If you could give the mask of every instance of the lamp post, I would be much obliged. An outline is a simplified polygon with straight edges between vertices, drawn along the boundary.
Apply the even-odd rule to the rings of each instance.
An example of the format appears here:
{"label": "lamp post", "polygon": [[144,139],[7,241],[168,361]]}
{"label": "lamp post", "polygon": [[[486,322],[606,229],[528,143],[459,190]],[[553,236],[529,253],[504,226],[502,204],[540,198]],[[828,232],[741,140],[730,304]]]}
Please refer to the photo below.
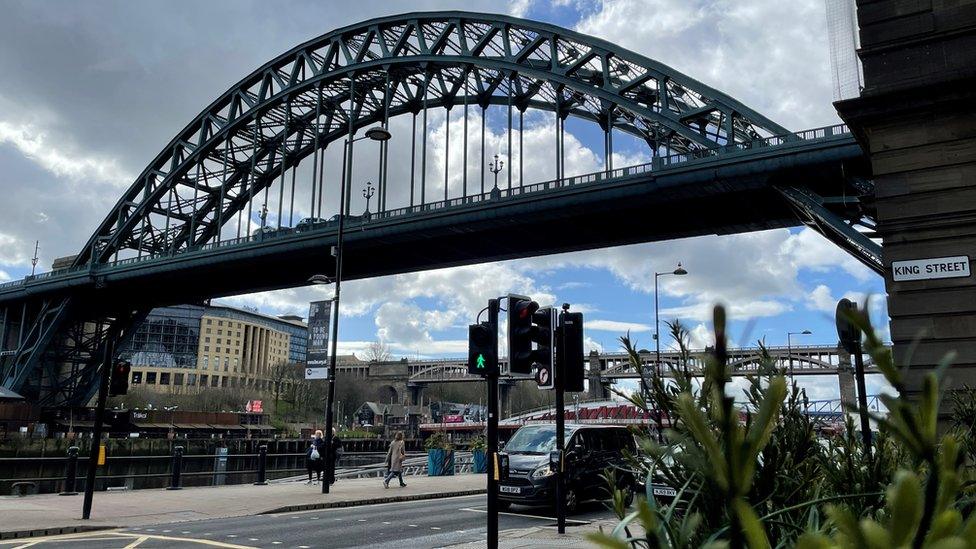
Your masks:
{"label": "lamp post", "polygon": [[793,362],[791,340],[792,335],[810,335],[813,333],[809,330],[804,330],[800,332],[788,332],[788,349],[789,369],[790,381],[792,386],[794,379]]}
{"label": "lamp post", "polygon": [[[333,407],[335,396],[335,381],[337,358],[337,346],[342,265],[342,258],[346,192],[351,185],[352,143],[366,138],[382,142],[390,139],[391,133],[383,127],[372,127],[366,131],[364,136],[344,140],[344,150],[346,155],[345,164],[345,177],[341,188],[339,206],[340,210],[337,234],[337,243],[334,249],[335,263],[334,292],[333,303],[334,315],[333,319],[329,374],[329,387],[327,395],[326,429],[325,434],[325,474],[323,480],[322,493],[327,494],[334,471],[332,455],[333,429],[334,418]],[[334,282],[324,275],[315,275],[308,280],[313,284],[320,284]]]}
{"label": "lamp post", "polygon": [[362,190],[363,196],[367,201],[366,208],[364,214],[364,218],[368,220],[370,217],[370,213],[369,209],[370,199],[374,196],[375,192],[375,188],[372,186],[371,182],[367,182],[366,187]]}
{"label": "lamp post", "polygon": [[[666,275],[673,275],[682,276],[688,274],[679,261],[676,270],[669,272],[655,272],[654,286],[655,324],[655,366],[654,370],[655,376],[661,376],[660,344],[659,323],[659,307],[658,284],[658,277]],[[663,424],[660,410],[657,410],[657,416],[659,442],[663,442]],[[642,385],[645,385],[646,392],[646,383],[642,375]],[[647,397],[645,392],[645,401]]]}
{"label": "lamp post", "polygon": [[504,166],[504,160],[499,160],[499,156],[496,154],[493,162],[489,164],[489,170],[494,176],[494,182],[493,187],[491,191],[491,197],[494,198],[500,196],[500,191],[497,185],[497,179],[498,173],[502,170]]}

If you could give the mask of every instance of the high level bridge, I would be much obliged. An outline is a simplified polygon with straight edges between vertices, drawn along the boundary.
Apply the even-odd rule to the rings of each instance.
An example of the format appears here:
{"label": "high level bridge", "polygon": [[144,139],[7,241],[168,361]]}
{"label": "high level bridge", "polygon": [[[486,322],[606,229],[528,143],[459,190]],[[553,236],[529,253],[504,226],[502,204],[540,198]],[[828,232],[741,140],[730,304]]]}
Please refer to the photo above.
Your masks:
{"label": "high level bridge", "polygon": [[[41,404],[80,404],[90,399],[96,386],[99,349],[106,340],[127,338],[133,325],[153,307],[241,293],[303,286],[312,274],[336,274],[329,251],[336,241],[336,213],[349,216],[343,277],[354,279],[496,260],[709,234],[728,234],[808,224],[872,268],[881,271],[880,248],[873,235],[872,185],[861,149],[844,125],[793,133],[731,97],[658,62],[597,39],[551,25],[502,16],[459,12],[432,12],[380,18],[339,29],[299,45],[255,70],[210,104],[161,150],[110,210],[69,267],[0,285],[0,383]],[[570,117],[593,123],[603,132],[605,166],[594,174],[568,174],[565,165],[565,122]],[[362,128],[388,124],[398,116],[410,120],[414,132],[377,145],[379,161],[357,168],[354,147],[349,144],[341,168],[327,165],[326,150],[354,137]],[[524,117],[538,111],[551,118],[551,180],[533,181],[524,179]],[[433,173],[428,118],[431,111],[462,114],[461,140],[446,126],[443,157],[459,140],[465,153],[460,162],[443,162],[443,174]],[[614,137],[630,135],[644,145],[648,163],[628,167],[613,166]],[[353,210],[351,182],[368,178],[377,183],[374,211]],[[485,119],[504,120],[506,144],[499,152],[485,147]],[[390,178],[388,158],[393,147],[409,149],[411,173]],[[495,179],[485,176],[486,158],[501,152],[506,163]],[[345,184],[345,201],[335,200]]]}
{"label": "high level bridge", "polygon": [[[357,377],[388,386],[392,400],[420,404],[424,387],[431,384],[475,382],[484,382],[482,377],[469,374],[466,359],[462,358],[376,362],[339,363],[338,370],[341,375]],[[798,376],[836,376],[842,400],[854,402],[855,388],[851,355],[839,346],[814,346],[766,347],[773,366],[778,370]],[[587,398],[604,399],[611,397],[610,387],[620,380],[641,378],[626,353],[598,353],[594,351],[589,354],[587,370],[588,385]],[[670,378],[673,370],[686,371],[697,378],[703,375],[707,350],[692,350],[685,361],[677,351],[662,351],[660,364],[656,363],[654,353],[639,352],[645,377],[649,379],[658,368],[662,375]],[[729,367],[732,377],[755,375],[765,358],[758,346],[729,350]],[[507,412],[509,392],[516,382],[535,380],[532,376],[510,374],[501,376],[501,390],[502,410]],[[870,356],[864,354],[863,359],[866,373],[879,373]],[[507,370],[507,362],[503,357],[500,361],[503,372]]]}

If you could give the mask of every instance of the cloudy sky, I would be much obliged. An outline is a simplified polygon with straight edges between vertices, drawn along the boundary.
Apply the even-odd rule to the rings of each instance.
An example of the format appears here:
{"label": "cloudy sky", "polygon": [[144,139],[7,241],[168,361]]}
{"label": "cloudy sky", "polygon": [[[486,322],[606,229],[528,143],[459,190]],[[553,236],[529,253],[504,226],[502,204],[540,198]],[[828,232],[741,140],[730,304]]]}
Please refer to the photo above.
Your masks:
{"label": "cloudy sky", "polygon": [[[729,94],[787,128],[806,129],[840,122],[833,108],[823,0],[621,0],[606,3],[583,0],[440,1],[266,2],[240,0],[221,2],[0,1],[0,259],[0,281],[30,273],[35,240],[40,240],[39,271],[48,269],[53,258],[76,253],[125,188],[172,137],[218,95],[261,64],[301,42],[339,27],[377,16],[416,10],[453,9],[505,13],[553,23],[611,41],[661,62]],[[729,305],[734,343],[786,344],[786,331],[813,330],[797,343],[835,344],[832,312],[839,297],[884,293],[881,279],[813,232],[798,228],[724,237],[708,237],[551,256],[530,262],[522,260],[417,273],[349,283],[344,289],[339,349],[357,352],[376,339],[386,341],[397,355],[460,356],[466,348],[466,326],[489,297],[514,292],[532,295],[545,304],[568,302],[586,313],[587,345],[596,349],[616,350],[616,338],[629,330],[641,346],[652,348],[654,271],[672,271],[680,260],[690,275],[661,278],[662,319],[679,318],[692,328],[696,345],[708,344],[708,310],[717,301]],[[298,289],[228,298],[230,304],[255,306],[270,314],[306,314],[308,300],[326,297],[324,290]],[[602,143],[592,129],[570,123],[566,146],[568,172],[581,173],[602,168]],[[546,137],[551,118],[529,117],[526,122],[526,148]],[[617,150],[616,167],[647,158],[639,144],[623,141]],[[526,156],[526,183],[551,177],[551,169]],[[501,120],[489,120],[489,149],[505,140]],[[445,123],[443,114],[431,117],[431,143],[441,142]],[[814,395],[832,396],[835,384],[810,382]],[[443,151],[434,146],[431,174],[443,169]],[[881,299],[875,299],[874,318],[887,319]],[[450,121],[453,137],[462,122],[456,109]],[[452,162],[459,162],[460,147],[452,147]],[[392,165],[406,165],[397,161],[394,143]]]}

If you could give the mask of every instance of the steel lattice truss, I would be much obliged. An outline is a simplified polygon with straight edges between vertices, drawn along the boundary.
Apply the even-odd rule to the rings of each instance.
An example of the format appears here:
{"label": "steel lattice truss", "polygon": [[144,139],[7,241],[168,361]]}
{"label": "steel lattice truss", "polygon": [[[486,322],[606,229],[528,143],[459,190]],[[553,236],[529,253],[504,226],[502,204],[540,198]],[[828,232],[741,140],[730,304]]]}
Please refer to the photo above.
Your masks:
{"label": "steel lattice truss", "polygon": [[167,253],[212,241],[235,215],[251,205],[255,196],[280,178],[303,159],[362,127],[426,108],[449,108],[462,104],[473,106],[512,105],[521,111],[539,109],[557,113],[562,118],[575,116],[637,136],[647,143],[652,155],[705,150],[787,131],[731,98],[659,63],[600,40],[554,26],[495,15],[441,12],[411,14],[373,20],[334,31],[294,48],[250,74],[200,113],[149,165],[105,219],[77,259],[75,264],[100,263],[116,258]]}

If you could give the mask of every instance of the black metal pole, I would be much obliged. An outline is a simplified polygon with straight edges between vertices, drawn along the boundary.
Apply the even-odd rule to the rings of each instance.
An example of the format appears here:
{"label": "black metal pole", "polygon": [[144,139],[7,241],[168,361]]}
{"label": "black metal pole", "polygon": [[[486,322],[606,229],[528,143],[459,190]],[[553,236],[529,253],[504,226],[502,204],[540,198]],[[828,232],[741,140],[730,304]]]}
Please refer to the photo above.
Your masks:
{"label": "black metal pole", "polygon": [[94,487],[99,454],[101,446],[102,428],[105,412],[105,408],[111,371],[111,362],[114,355],[114,339],[108,335],[103,345],[103,355],[101,369],[101,374],[96,411],[89,457],[83,505],[83,520],[90,519]]}
{"label": "black metal pole", "polygon": [[267,445],[259,445],[257,479],[254,485],[267,485],[268,483],[266,479],[267,463]]}
{"label": "black metal pole", "polygon": [[855,372],[858,395],[859,414],[863,440],[865,451],[865,455],[870,458],[871,454],[872,436],[868,414],[866,389],[864,369],[861,344],[859,340],[855,344],[854,362],[855,360]]}
{"label": "black metal pole", "polygon": [[[498,440],[498,423],[499,411],[498,388],[498,368],[493,368],[486,377],[487,385],[488,413],[487,436],[488,449],[487,514],[487,548],[492,549],[497,549],[498,545],[498,481],[499,477]],[[489,301],[488,317],[489,324],[497,328],[499,308],[499,302],[496,298]]]}
{"label": "black metal pole", "polygon": [[181,483],[182,463],[184,447],[178,445],[173,447],[173,450],[171,464],[171,483],[167,490],[182,490]]}
{"label": "black metal pole", "polygon": [[[565,418],[563,364],[558,364],[554,359],[552,371],[554,384],[556,407],[556,449],[560,459],[555,474],[555,488],[557,523],[557,531],[560,535],[565,533],[566,517],[566,507],[563,468],[565,460],[564,456],[565,446],[564,442],[565,428]],[[564,339],[563,335],[564,323],[564,313],[560,311],[559,317],[556,345],[563,345]],[[557,355],[565,357],[565,349]]]}
{"label": "black metal pole", "polygon": [[[333,447],[333,436],[332,432],[334,420],[333,405],[335,398],[335,380],[337,361],[337,347],[342,265],[342,257],[345,214],[340,214],[339,219],[336,250],[335,292],[333,300],[333,308],[334,316],[332,326],[332,333],[329,374],[329,387],[327,397],[326,426],[324,450],[325,468],[321,490],[323,494],[328,494],[332,477],[334,471],[332,455]],[[342,183],[340,194],[340,204],[344,204],[347,188],[350,184],[351,161],[352,163],[351,148],[347,143],[346,150],[346,163],[350,164],[345,171],[346,179]],[[352,132],[352,126],[350,121],[350,135]]]}
{"label": "black metal pole", "polygon": [[76,487],[77,465],[79,450],[78,446],[70,446],[67,451],[67,463],[66,474],[62,492],[59,494],[64,496],[73,495],[77,495]]}

